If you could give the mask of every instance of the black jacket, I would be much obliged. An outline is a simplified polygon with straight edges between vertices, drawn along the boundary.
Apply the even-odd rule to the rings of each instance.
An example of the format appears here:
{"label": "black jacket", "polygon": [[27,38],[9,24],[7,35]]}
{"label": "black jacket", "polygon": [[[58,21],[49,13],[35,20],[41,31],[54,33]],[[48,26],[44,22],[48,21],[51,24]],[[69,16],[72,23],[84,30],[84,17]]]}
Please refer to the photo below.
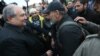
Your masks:
{"label": "black jacket", "polygon": [[43,55],[45,51],[44,46],[40,40],[33,34],[32,34],[27,31],[23,31],[19,28],[13,25],[7,23],[3,28],[3,29],[0,30],[0,56],[39,56]]}
{"label": "black jacket", "polygon": [[87,10],[86,10],[80,13],[79,13],[78,17],[79,16],[86,18],[86,20],[90,21],[97,24],[100,24],[100,14],[96,13],[93,11],[89,9]]}
{"label": "black jacket", "polygon": [[[61,48],[60,48],[57,50],[61,49],[60,52],[60,56],[72,56],[75,51],[80,44],[81,42],[81,34],[82,34],[81,30],[78,26],[74,25],[66,25],[62,27],[64,28],[60,29],[59,36],[58,38],[57,36],[57,41],[58,39],[57,43],[59,44],[60,41],[61,46],[62,44]],[[60,25],[66,21],[67,23],[67,21],[71,21],[74,22],[69,16],[65,15],[63,17],[57,26],[57,30],[60,26]],[[59,41],[59,42],[58,43],[58,41]]]}

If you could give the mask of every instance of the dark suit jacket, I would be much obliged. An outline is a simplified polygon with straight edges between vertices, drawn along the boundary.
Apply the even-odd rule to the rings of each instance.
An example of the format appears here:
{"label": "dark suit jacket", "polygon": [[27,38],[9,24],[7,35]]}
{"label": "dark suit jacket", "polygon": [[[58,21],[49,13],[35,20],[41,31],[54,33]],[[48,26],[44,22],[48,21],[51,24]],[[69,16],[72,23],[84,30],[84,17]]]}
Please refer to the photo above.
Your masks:
{"label": "dark suit jacket", "polygon": [[28,33],[30,32],[24,31],[23,31],[19,28],[13,25],[6,23],[7,24],[3,27],[4,28],[0,30],[0,56],[39,56],[43,55],[45,51],[44,46],[40,40],[33,34]]}

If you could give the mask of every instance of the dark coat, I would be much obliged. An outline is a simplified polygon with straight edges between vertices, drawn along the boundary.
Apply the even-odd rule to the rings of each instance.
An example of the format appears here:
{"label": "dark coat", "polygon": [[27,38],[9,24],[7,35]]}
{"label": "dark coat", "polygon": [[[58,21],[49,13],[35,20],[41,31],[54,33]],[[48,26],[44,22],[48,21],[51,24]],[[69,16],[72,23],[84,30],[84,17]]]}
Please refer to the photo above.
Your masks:
{"label": "dark coat", "polygon": [[[57,40],[60,41],[56,43],[60,44],[58,43],[60,42],[61,46],[62,44],[61,48],[58,49],[59,51],[61,49],[60,54],[60,56],[72,56],[74,52],[80,44],[81,42],[81,37],[82,33],[80,28],[78,26],[74,25],[65,25],[65,27],[64,25],[62,29],[60,29],[59,35],[59,39],[57,36]],[[69,16],[65,15],[64,16],[61,20],[57,26],[57,30],[60,26],[60,25],[66,21],[67,23],[67,21],[71,21],[74,22]]]}
{"label": "dark coat", "polygon": [[86,18],[86,20],[90,21],[97,24],[100,24],[100,14],[96,13],[93,11],[89,9],[87,10],[86,10],[80,13],[79,13],[78,17],[79,16]]}
{"label": "dark coat", "polygon": [[40,40],[33,34],[28,33],[30,32],[24,31],[23,31],[17,27],[13,25],[7,23],[3,28],[3,29],[0,30],[0,56],[39,56],[43,55],[45,51],[44,46]]}

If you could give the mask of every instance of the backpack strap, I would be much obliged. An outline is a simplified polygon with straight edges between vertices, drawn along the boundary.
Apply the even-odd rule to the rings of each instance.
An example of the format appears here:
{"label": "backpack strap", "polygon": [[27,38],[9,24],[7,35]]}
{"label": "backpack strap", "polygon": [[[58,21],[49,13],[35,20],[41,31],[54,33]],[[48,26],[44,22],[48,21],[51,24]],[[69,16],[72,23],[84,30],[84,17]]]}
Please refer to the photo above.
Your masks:
{"label": "backpack strap", "polygon": [[65,21],[63,24],[62,23],[58,29],[59,31],[63,26],[68,25],[77,25],[78,27],[80,26],[76,23],[71,21]]}

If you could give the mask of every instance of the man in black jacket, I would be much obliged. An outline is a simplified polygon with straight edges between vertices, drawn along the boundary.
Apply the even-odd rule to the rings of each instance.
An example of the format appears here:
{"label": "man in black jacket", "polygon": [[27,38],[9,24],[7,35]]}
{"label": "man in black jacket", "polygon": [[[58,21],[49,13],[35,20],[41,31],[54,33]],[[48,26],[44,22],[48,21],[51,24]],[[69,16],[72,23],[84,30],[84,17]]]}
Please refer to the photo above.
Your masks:
{"label": "man in black jacket", "polygon": [[[16,5],[10,4],[12,5],[8,5],[8,6],[4,8],[3,13],[4,20],[6,21],[6,22],[4,26],[0,31],[0,56],[42,56],[46,51],[44,47],[44,45],[38,38],[38,37],[33,34],[32,34],[29,32],[24,30],[24,26],[26,25],[26,20],[27,18],[25,14],[24,10]],[[50,50],[49,51],[50,53]]]}
{"label": "man in black jacket", "polygon": [[[48,9],[44,11],[50,14],[49,15],[50,17],[52,22],[56,24],[57,24],[56,27],[57,32],[59,33],[59,36],[58,34],[54,34],[52,35],[56,35],[55,41],[56,40],[57,41],[56,44],[58,44],[57,48],[60,47],[58,50],[59,52],[60,50],[59,55],[62,56],[72,56],[74,52],[80,44],[81,42],[81,37],[82,33],[80,27],[79,27],[74,24],[70,25],[69,23],[69,25],[67,24],[63,26],[60,30],[59,29],[60,26],[65,22],[70,22],[68,21],[75,23],[72,18],[70,18],[66,13],[65,15],[65,10],[63,6],[60,2],[58,2],[54,1],[56,2],[51,2],[47,8]],[[58,31],[59,30],[60,31],[58,32]]]}
{"label": "man in black jacket", "polygon": [[[76,0],[75,3],[75,9],[77,10],[78,14],[77,16],[79,17],[83,17],[87,20],[97,24],[100,24],[100,18],[99,20],[100,16],[93,11],[96,9],[91,8],[93,9],[90,8],[88,4],[91,4],[92,7],[94,3],[93,1],[95,0],[88,1],[90,0]],[[92,4],[90,3],[93,2]],[[90,31],[90,33],[91,33],[91,32]]]}

